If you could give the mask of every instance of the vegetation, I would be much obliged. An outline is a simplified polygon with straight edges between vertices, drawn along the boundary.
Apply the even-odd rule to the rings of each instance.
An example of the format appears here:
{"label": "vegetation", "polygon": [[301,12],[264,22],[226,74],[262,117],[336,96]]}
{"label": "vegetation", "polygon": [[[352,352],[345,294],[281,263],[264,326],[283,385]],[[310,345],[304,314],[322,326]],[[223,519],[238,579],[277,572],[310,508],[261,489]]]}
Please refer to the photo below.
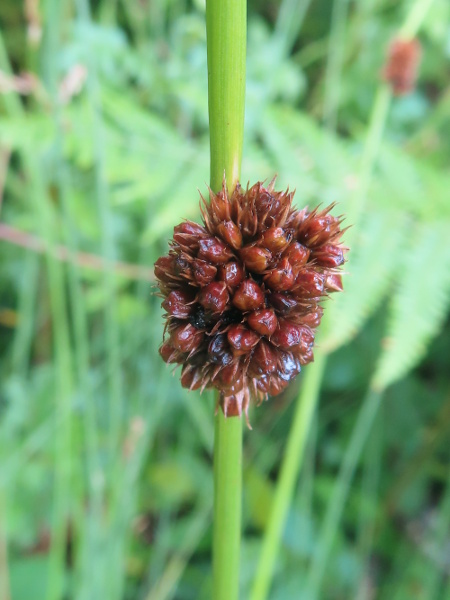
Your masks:
{"label": "vegetation", "polygon": [[[164,252],[175,223],[199,216],[197,186],[203,194],[210,176],[205,8],[203,2],[87,0],[18,3],[6,0],[0,4],[0,505],[0,598],[18,600],[107,598],[123,600],[206,599],[212,596],[212,463],[215,397],[186,392],[157,355],[162,331],[160,301],[155,295],[152,264]],[[450,279],[449,128],[449,3],[445,0],[285,1],[249,4],[245,134],[241,179],[252,182],[278,175],[277,188],[294,187],[298,206],[338,203],[338,212],[347,215],[349,255],[345,291],[329,301],[315,360],[285,393],[250,413],[253,430],[244,432],[243,529],[240,590],[242,598],[306,599],[446,600],[450,595],[448,548],[450,524],[450,391],[448,382]],[[409,95],[395,98],[380,78],[389,42],[399,33],[420,38],[423,56],[417,88]],[[272,565],[263,585],[260,566]]]}

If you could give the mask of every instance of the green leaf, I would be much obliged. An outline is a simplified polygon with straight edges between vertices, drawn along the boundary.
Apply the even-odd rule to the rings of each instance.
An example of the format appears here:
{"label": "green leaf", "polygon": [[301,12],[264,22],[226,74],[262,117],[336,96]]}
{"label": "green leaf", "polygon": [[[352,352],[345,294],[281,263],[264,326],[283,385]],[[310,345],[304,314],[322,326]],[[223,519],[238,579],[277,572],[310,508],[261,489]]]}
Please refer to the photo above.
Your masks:
{"label": "green leaf", "polygon": [[322,331],[321,347],[326,351],[330,352],[347,343],[359,332],[370,315],[376,310],[386,293],[393,273],[397,266],[405,228],[404,218],[401,213],[392,211],[370,212],[361,224],[361,230],[349,252],[344,277],[344,292],[332,297],[326,307],[328,328]]}
{"label": "green leaf", "polygon": [[404,255],[404,265],[399,277],[396,291],[391,303],[389,323],[380,358],[371,385],[376,389],[382,390],[407,374],[410,369],[414,367],[426,351],[428,344],[437,333],[447,313],[450,299],[450,248],[448,242],[448,234],[450,223],[445,221],[418,226],[411,234],[409,251]]}

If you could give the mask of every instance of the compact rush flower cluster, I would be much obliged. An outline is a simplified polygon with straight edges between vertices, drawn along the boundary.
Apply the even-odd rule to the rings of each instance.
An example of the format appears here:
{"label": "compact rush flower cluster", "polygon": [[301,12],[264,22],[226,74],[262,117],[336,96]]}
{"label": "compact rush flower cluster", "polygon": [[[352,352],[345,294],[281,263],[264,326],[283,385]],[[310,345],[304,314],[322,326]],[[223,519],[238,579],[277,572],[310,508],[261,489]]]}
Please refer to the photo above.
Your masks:
{"label": "compact rush flower cluster", "polygon": [[321,299],[329,293],[343,289],[337,270],[344,262],[344,249],[340,243],[342,221],[330,214],[331,206],[321,211],[296,210],[292,206],[293,192],[275,192],[273,180],[267,188],[258,183],[244,191],[238,183],[230,195],[224,183],[220,193],[210,192],[210,203],[202,199],[203,226],[186,220],[175,228],[170,252],[155,263],[155,274],[164,300],[162,305],[166,312],[166,336],[160,352],[164,362],[182,364],[181,382],[184,387],[192,389],[216,387],[220,393],[220,404],[226,416],[247,414],[250,399],[260,402],[267,397],[279,394],[300,371],[301,366],[312,361],[315,331],[322,317]]}

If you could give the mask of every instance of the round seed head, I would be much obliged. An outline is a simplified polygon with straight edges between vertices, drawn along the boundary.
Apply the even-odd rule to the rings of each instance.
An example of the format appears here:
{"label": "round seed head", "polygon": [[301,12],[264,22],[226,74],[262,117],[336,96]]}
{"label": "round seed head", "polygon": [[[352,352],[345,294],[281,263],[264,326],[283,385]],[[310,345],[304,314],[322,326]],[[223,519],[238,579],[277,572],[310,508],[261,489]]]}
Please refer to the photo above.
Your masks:
{"label": "round seed head", "polygon": [[300,371],[301,367],[313,360],[314,334],[322,316],[321,300],[330,293],[343,289],[338,269],[344,262],[345,249],[341,244],[341,220],[330,214],[331,206],[322,211],[296,210],[292,205],[293,193],[273,191],[273,182],[266,187],[260,182],[244,190],[238,184],[230,194],[225,183],[219,193],[210,192],[209,202],[203,199],[203,226],[187,220],[175,227],[170,252],[155,263],[155,275],[159,285],[166,321],[166,338],[159,351],[164,362],[182,365],[181,384],[188,389],[216,388],[220,393],[220,404],[225,414],[229,416],[247,412],[250,400],[259,403],[269,395],[279,394]]}

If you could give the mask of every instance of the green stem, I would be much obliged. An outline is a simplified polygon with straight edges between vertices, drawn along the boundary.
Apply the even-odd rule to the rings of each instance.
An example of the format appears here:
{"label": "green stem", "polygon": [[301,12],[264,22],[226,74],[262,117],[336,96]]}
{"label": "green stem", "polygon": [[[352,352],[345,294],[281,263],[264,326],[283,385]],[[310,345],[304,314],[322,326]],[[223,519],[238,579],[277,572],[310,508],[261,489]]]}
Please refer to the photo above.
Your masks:
{"label": "green stem", "polygon": [[208,63],[208,88],[210,135],[211,169],[210,185],[214,191],[220,189],[225,172],[229,187],[233,188],[239,178],[242,154],[244,122],[246,34],[246,0],[207,0],[206,9]]}
{"label": "green stem", "polygon": [[[211,164],[210,183],[212,190],[219,191],[224,175],[231,191],[239,179],[242,154],[244,123],[245,93],[246,21],[246,0],[207,0],[206,9],[208,68],[208,86]],[[214,471],[213,590],[213,600],[237,600],[239,593],[239,574],[241,513],[242,449],[242,418],[225,418],[219,408],[215,424]]]}
{"label": "green stem", "polygon": [[265,534],[259,563],[250,600],[262,600],[267,597],[272,579],[275,564],[279,549],[280,541],[284,525],[294,491],[294,487],[300,467],[302,463],[310,426],[316,406],[326,359],[324,354],[319,353],[314,364],[308,367],[302,385],[302,389],[296,407],[277,486],[269,520]]}
{"label": "green stem", "polygon": [[234,417],[224,418],[223,411],[219,409],[215,422],[214,465],[214,528],[213,551],[213,600],[237,600],[239,593],[240,530],[241,524],[242,453],[242,427],[243,419]]}

